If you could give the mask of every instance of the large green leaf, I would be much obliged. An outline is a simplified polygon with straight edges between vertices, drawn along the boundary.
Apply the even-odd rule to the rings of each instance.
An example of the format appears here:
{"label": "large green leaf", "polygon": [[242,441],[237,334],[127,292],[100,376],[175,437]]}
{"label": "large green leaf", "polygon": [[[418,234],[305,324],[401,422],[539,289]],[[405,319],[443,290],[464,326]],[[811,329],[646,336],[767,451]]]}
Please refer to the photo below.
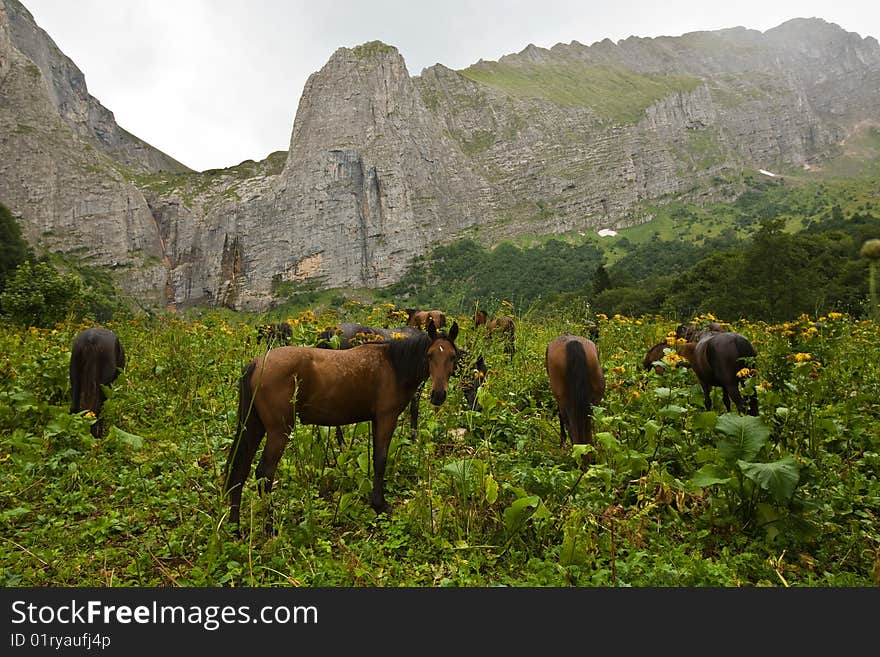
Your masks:
{"label": "large green leaf", "polygon": [[144,440],[141,436],[124,431],[113,425],[110,430],[110,438],[118,441],[123,444],[125,444],[136,450],[142,449]]}
{"label": "large green leaf", "polygon": [[721,466],[716,464],[706,464],[699,470],[694,475],[689,482],[689,486],[697,488],[701,488],[716,484],[724,484],[731,480],[729,472]]}
{"label": "large green leaf", "polygon": [[727,413],[718,418],[715,429],[726,436],[718,440],[718,450],[722,457],[729,461],[752,461],[768,441],[770,430],[759,417],[738,415],[734,413]]}
{"label": "large green leaf", "polygon": [[532,514],[531,509],[537,508],[541,502],[540,496],[533,495],[522,497],[517,499],[508,507],[504,510],[503,514],[505,525],[508,531],[512,532],[518,530]]}
{"label": "large green leaf", "polygon": [[741,460],[737,462],[740,468],[747,477],[769,493],[777,503],[783,503],[791,498],[799,480],[799,466],[793,456],[789,455],[773,463],[752,463]]}
{"label": "large green leaf", "polygon": [[694,429],[709,430],[715,428],[718,416],[716,412],[712,411],[704,411],[699,413],[694,418],[693,423]]}

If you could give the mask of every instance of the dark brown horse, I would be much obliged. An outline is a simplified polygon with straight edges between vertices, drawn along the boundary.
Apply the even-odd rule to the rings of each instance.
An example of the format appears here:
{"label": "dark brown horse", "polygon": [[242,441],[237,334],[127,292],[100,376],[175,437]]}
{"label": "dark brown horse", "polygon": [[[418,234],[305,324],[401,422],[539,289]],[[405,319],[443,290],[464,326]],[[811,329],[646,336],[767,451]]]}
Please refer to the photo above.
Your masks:
{"label": "dark brown horse", "polygon": [[740,379],[737,375],[741,370],[751,368],[756,354],[754,347],[746,338],[738,333],[706,331],[697,342],[688,342],[681,346],[680,353],[688,360],[700,383],[704,394],[704,402],[706,410],[712,410],[711,389],[716,386],[722,389],[724,407],[730,412],[731,398],[740,414],[758,415],[758,401],[755,393],[748,398],[748,411],[739,390]]}
{"label": "dark brown horse", "polygon": [[257,344],[265,341],[268,347],[289,344],[292,338],[292,328],[289,323],[285,322],[260,325],[257,328]]}
{"label": "dark brown horse", "polygon": [[[266,442],[256,473],[259,493],[270,494],[278,463],[297,419],[306,425],[337,426],[370,421],[372,426],[374,476],[371,505],[378,514],[389,510],[384,495],[384,475],[389,445],[400,414],[411,401],[417,388],[430,377],[432,386],[430,402],[438,407],[446,399],[449,379],[458,356],[455,340],[459,327],[455,322],[448,333],[438,332],[430,322],[426,330],[413,337],[367,344],[349,350],[336,350],[289,346],[272,349],[253,360],[245,367],[239,383],[238,428],[226,465],[224,491],[230,502],[230,522],[237,527],[239,523],[242,488],[249,474],[252,461],[265,434]],[[272,517],[270,505],[265,528],[272,530]]]}
{"label": "dark brown horse", "polygon": [[665,372],[665,366],[658,361],[662,361],[665,355],[665,349],[672,347],[664,340],[650,347],[645,356],[642,365],[645,370],[649,370],[653,366],[655,372],[661,374]]}
{"label": "dark brown horse", "polygon": [[[397,329],[389,329],[373,327],[359,323],[349,322],[344,322],[336,326],[327,328],[319,333],[316,344],[318,348],[330,348],[347,349],[368,342],[374,342],[390,338],[393,332],[409,334],[417,330],[412,327],[405,327]],[[334,340],[334,336],[338,336],[338,340]]]}
{"label": "dark brown horse", "polygon": [[688,342],[697,342],[704,333],[716,333],[725,331],[724,327],[719,323],[715,321],[711,321],[702,326],[691,324],[681,324],[676,328],[675,335],[676,339],[684,339]]}
{"label": "dark brown horse", "polygon": [[564,443],[567,429],[573,444],[592,444],[592,406],[601,401],[605,390],[605,378],[595,343],[585,338],[567,333],[552,340],[546,348],[545,363],[552,393],[557,403],[560,426],[560,446]]}
{"label": "dark brown horse", "polygon": [[406,311],[408,314],[407,325],[413,327],[424,330],[427,326],[429,319],[433,320],[435,327],[441,329],[445,327],[447,322],[445,313],[440,310],[425,310],[407,309]]}
{"label": "dark brown horse", "polygon": [[108,386],[118,377],[119,373],[125,366],[125,352],[116,334],[104,327],[92,327],[84,330],[77,334],[72,343],[69,371],[72,397],[70,412],[75,413],[85,410],[91,411],[97,418],[91,429],[92,435],[97,438],[103,434],[103,422],[100,414],[106,396],[101,386]]}

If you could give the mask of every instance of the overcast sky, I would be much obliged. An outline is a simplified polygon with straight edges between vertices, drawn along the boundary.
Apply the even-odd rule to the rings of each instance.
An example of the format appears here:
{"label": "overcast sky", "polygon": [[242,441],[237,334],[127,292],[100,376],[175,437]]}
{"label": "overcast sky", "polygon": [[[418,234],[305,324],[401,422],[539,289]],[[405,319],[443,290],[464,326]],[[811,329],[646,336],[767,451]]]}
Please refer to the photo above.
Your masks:
{"label": "overcast sky", "polygon": [[440,2],[398,0],[22,0],[39,24],[84,73],[90,93],[112,112],[122,127],[195,170],[228,167],[247,159],[259,160],[276,150],[287,150],[294,117],[307,76],[321,68],[336,49],[378,39],[399,49],[412,76],[438,62],[455,69],[520,51],[530,43],[545,48],[575,40],[588,45],[606,38],[616,41],[631,36],[650,37],[740,26],[763,31],[795,17],[820,17],[858,35],[880,38],[880,0],[726,0],[604,0],[600,2],[567,0],[447,0]]}

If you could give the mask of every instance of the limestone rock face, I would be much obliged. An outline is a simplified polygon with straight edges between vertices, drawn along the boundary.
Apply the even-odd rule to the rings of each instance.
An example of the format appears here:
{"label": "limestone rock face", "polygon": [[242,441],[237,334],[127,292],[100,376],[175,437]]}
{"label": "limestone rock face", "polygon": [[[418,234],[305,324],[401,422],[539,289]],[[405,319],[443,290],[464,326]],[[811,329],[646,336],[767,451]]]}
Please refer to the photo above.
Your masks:
{"label": "limestone rock face", "polygon": [[0,201],[23,219],[23,233],[27,240],[43,249],[67,254],[93,264],[106,266],[115,272],[127,292],[146,303],[162,303],[167,272],[162,262],[162,254],[154,219],[141,192],[114,169],[115,160],[95,147],[92,140],[74,129],[59,114],[41,70],[19,50],[11,36],[10,9],[21,15],[22,8],[9,0],[0,0]]}
{"label": "limestone rock face", "polygon": [[820,164],[857,130],[880,125],[880,44],[818,19],[796,19],[763,33],[742,28],[651,39],[606,40],[589,46],[574,42],[545,49],[530,45],[522,51],[457,72],[437,64],[412,77],[396,48],[377,42],[339,49],[307,82],[294,120],[289,150],[222,170],[193,172],[119,128],[110,112],[88,94],[81,72],[57,48],[17,0],[0,0],[0,201],[23,219],[26,237],[37,248],[59,251],[116,269],[120,286],[142,303],[221,305],[239,309],[263,310],[299,287],[378,287],[397,281],[411,261],[436,245],[467,235],[491,244],[510,237],[625,227],[648,219],[644,205],[678,199],[695,201],[735,197],[743,169],[789,169]]}

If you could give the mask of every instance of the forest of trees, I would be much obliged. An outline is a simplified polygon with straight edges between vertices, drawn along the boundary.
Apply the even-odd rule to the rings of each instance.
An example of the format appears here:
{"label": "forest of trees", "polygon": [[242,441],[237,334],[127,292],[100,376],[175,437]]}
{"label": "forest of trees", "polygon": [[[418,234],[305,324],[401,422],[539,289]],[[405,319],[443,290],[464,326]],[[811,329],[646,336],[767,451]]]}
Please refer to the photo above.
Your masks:
{"label": "forest of trees", "polygon": [[720,317],[784,321],[805,313],[817,314],[834,310],[862,317],[866,312],[868,262],[858,254],[864,241],[880,234],[880,219],[861,215],[839,224],[817,225],[795,234],[785,233],[778,218],[763,221],[751,240],[737,241],[724,246],[714,242],[702,247],[671,241],[650,242],[633,247],[629,254],[613,265],[605,267],[601,250],[592,242],[576,245],[553,239],[538,247],[518,248],[507,243],[489,250],[468,239],[438,248],[415,264],[401,281],[383,292],[388,299],[413,305],[435,305],[466,312],[480,304],[497,307],[504,298],[520,309],[565,305],[575,295],[587,300],[595,312],[633,316],[656,314],[685,319],[701,312],[711,312]]}

